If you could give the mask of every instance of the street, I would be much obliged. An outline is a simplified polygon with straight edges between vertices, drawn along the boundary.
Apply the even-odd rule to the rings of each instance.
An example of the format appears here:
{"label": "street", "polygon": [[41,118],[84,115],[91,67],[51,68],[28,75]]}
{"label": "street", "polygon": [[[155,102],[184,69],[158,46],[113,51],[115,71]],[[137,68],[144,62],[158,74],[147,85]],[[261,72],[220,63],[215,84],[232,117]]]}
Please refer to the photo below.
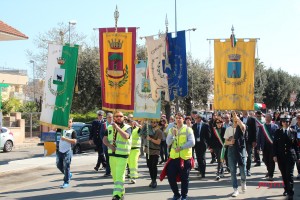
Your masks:
{"label": "street", "polygon": [[[0,166],[0,198],[5,199],[64,199],[100,199],[107,200],[111,199],[113,186],[111,177],[103,177],[104,171],[95,172],[93,169],[98,155],[93,151],[82,154],[73,156],[71,167],[73,175],[69,188],[61,189],[59,187],[63,182],[63,176],[58,170],[55,165],[55,157],[36,157],[38,154],[32,154],[34,157],[21,160],[13,161]],[[191,170],[189,189],[189,199],[197,200],[200,199],[284,199],[282,195],[283,191],[281,178],[278,170],[276,167],[275,179],[272,184],[263,178],[265,174],[266,170],[264,165],[252,168],[252,176],[247,178],[247,191],[244,195],[241,191],[237,198],[229,197],[233,190],[231,186],[230,175],[225,173],[225,177],[219,181],[215,181],[216,163],[212,164],[208,164],[206,178],[201,180],[197,175],[195,170]],[[149,174],[144,156],[139,161],[139,167],[140,177],[135,184],[130,184],[128,179],[125,184],[126,192],[125,199],[133,200],[144,199],[169,199],[173,196],[166,178],[163,182],[158,181],[158,187],[154,189],[147,187],[150,182]],[[295,180],[295,199],[300,198],[299,181]],[[159,174],[162,169],[162,164],[159,167]],[[22,150],[20,153],[21,156],[25,150]],[[1,153],[1,162],[4,162]],[[207,158],[207,163],[211,160]],[[25,151],[31,152],[30,149]]]}

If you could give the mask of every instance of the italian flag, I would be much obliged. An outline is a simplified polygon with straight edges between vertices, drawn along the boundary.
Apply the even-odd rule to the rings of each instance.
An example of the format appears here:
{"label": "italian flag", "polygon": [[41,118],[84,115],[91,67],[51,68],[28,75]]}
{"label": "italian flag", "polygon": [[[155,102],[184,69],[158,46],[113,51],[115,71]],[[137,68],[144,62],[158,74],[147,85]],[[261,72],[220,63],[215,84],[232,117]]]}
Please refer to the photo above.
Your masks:
{"label": "italian flag", "polygon": [[77,66],[78,50],[78,46],[71,47],[68,45],[63,46],[55,44],[49,44],[48,51],[48,59],[43,98],[42,111],[40,119],[41,124],[48,126],[53,126],[64,129],[68,127],[69,115],[72,103],[73,94],[75,82]]}
{"label": "italian flag", "polygon": [[266,109],[266,104],[262,103],[254,103],[254,110],[257,110]]}

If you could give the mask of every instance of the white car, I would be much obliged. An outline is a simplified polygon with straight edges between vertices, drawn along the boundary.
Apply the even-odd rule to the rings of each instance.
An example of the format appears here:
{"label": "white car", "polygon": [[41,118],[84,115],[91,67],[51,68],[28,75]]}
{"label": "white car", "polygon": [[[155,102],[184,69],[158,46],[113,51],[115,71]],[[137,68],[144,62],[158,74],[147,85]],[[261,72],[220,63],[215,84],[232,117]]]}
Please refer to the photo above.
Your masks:
{"label": "white car", "polygon": [[4,127],[2,127],[0,133],[0,150],[4,150],[2,151],[7,152],[12,151],[14,143],[14,139],[13,134],[8,128]]}

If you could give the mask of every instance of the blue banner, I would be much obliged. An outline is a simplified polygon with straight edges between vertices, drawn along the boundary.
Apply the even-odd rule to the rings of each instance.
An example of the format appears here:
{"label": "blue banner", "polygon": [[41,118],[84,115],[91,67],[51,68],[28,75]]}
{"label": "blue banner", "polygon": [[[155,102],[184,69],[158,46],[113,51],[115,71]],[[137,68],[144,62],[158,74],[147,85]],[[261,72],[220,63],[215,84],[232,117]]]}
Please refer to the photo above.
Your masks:
{"label": "blue banner", "polygon": [[[177,91],[177,95],[181,97],[185,97],[188,93],[187,69],[186,54],[186,50],[185,31],[179,31],[176,38],[172,38],[172,34],[170,33],[167,34],[167,40],[168,44],[167,47],[168,55],[168,59],[163,63],[164,67],[164,71],[168,74],[168,83],[170,98],[171,102],[175,97],[175,91]],[[167,60],[169,60],[169,63],[167,63]]]}

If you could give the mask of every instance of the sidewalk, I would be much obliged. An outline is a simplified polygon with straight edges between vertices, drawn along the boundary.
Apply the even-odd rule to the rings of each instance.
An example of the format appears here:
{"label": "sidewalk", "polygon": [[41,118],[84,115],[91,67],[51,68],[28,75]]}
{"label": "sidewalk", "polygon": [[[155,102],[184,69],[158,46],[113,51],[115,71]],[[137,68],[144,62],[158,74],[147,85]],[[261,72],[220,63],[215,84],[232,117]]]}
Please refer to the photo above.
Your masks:
{"label": "sidewalk", "polygon": [[39,137],[33,137],[31,138],[25,138],[25,141],[22,143],[18,143],[14,144],[14,149],[23,149],[33,147],[31,146],[43,145],[43,142],[42,144]]}

